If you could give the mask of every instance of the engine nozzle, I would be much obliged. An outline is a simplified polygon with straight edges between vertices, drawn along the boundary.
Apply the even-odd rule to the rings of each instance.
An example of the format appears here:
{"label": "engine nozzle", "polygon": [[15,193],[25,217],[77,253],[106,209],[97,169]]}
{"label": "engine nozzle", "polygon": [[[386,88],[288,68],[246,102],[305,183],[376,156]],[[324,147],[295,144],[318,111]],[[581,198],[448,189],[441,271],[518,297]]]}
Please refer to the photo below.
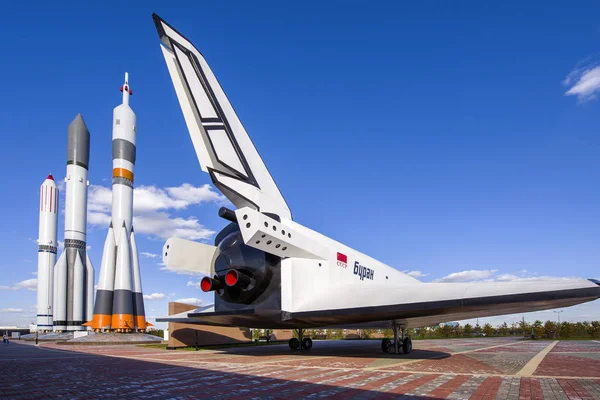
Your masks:
{"label": "engine nozzle", "polygon": [[200,283],[200,286],[203,292],[208,292],[221,289],[225,286],[223,282],[217,278],[203,277]]}
{"label": "engine nozzle", "polygon": [[251,284],[253,279],[244,273],[237,270],[231,269],[226,273],[225,278],[225,282],[228,287],[235,287],[241,289],[245,289]]}

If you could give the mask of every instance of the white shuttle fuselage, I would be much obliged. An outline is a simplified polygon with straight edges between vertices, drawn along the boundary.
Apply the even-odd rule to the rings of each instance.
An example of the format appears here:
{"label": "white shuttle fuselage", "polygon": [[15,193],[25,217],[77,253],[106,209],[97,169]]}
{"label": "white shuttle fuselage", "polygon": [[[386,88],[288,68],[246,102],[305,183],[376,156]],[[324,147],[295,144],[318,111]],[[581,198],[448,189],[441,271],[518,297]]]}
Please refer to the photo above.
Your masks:
{"label": "white shuttle fuselage", "polygon": [[[399,341],[398,332],[399,328],[426,326],[442,322],[496,315],[526,312],[569,306],[600,298],[600,282],[594,279],[542,280],[534,282],[446,283],[424,283],[347,246],[307,228],[292,220],[290,209],[272,178],[224,92],[205,59],[192,43],[157,15],[152,15],[162,43],[161,48],[202,170],[208,173],[214,185],[238,208],[234,211],[222,208],[218,215],[231,222],[215,236],[214,246],[171,237],[163,246],[163,260],[170,270],[188,271],[205,275],[200,284],[202,291],[214,293],[215,304],[192,311],[157,319],[161,322],[176,322],[259,328],[298,328],[300,337],[302,328],[324,326],[348,326],[359,324],[394,328],[396,337],[393,344],[397,353],[401,343],[405,352],[411,352],[410,340]],[[383,342],[382,349],[390,351],[389,342]]]}

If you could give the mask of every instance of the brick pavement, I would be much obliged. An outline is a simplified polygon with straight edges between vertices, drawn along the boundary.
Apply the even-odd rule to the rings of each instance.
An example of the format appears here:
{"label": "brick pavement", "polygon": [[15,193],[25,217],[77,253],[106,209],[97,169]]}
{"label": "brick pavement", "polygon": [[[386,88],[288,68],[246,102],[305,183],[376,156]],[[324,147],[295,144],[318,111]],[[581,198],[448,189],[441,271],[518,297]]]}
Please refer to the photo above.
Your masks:
{"label": "brick pavement", "polygon": [[378,341],[355,341],[315,342],[311,352],[291,352],[286,345],[192,352],[166,350],[131,346],[62,346],[45,342],[39,347],[14,341],[0,348],[0,399],[45,399],[54,398],[87,399],[103,398],[110,399],[202,399],[319,398],[342,399],[350,398],[363,399],[461,399],[488,400],[565,399],[600,400],[600,343],[589,341],[561,341],[543,358],[532,377],[519,377],[514,375],[551,343],[490,338],[486,339],[434,340],[414,341],[415,352],[408,356],[381,354]]}

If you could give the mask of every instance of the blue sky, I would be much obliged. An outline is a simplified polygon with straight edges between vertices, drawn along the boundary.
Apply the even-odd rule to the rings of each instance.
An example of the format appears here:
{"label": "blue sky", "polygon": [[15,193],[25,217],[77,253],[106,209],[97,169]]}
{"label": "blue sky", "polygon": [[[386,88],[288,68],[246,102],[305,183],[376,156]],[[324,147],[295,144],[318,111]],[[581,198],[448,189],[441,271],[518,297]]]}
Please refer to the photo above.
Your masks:
{"label": "blue sky", "polygon": [[[567,9],[564,4],[504,2],[495,6],[469,2],[329,2],[276,3],[272,2],[193,2],[175,7],[164,2],[81,4],[74,8],[54,4],[5,4],[0,32],[5,39],[0,74],[4,77],[0,105],[0,162],[6,178],[1,200],[0,325],[33,322],[36,291],[30,290],[36,272],[39,186],[50,171],[59,182],[65,177],[66,125],[81,111],[91,132],[89,254],[98,274],[106,230],[106,201],[110,182],[112,109],[119,104],[124,71],[128,71],[134,95],[131,104],[138,117],[138,154],[136,168],[136,222],[144,289],[148,316],[166,315],[168,300],[211,300],[192,284],[198,279],[161,270],[159,254],[166,235],[174,232],[209,243],[225,223],[215,215],[223,201],[210,185],[209,177],[200,170],[160,49],[151,14],[155,11],[191,39],[207,58],[293,211],[295,220],[402,270],[411,271],[422,280],[519,279],[545,276],[599,278],[600,234],[599,106],[595,94],[600,88],[600,41],[599,4],[588,1]],[[564,310],[563,319],[600,319],[599,302]],[[63,217],[59,215],[59,237],[62,241]],[[540,318],[554,318],[552,311]]]}

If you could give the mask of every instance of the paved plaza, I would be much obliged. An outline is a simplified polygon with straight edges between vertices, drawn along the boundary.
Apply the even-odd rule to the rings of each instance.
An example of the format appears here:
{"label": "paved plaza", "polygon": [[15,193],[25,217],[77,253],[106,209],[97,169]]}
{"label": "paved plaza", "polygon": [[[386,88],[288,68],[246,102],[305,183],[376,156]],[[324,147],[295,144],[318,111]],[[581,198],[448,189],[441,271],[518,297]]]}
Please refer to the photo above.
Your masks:
{"label": "paved plaza", "polygon": [[397,356],[381,353],[379,341],[314,341],[313,349],[306,352],[293,352],[285,345],[276,345],[203,351],[166,350],[129,345],[113,346],[69,346],[45,343],[38,347],[18,341],[0,347],[0,398],[15,399],[41,399],[54,398],[87,399],[101,398],[114,399],[196,399],[321,398],[392,399],[444,398],[455,399],[600,399],[600,341],[523,341],[510,338],[487,339],[415,340],[413,354]]}

